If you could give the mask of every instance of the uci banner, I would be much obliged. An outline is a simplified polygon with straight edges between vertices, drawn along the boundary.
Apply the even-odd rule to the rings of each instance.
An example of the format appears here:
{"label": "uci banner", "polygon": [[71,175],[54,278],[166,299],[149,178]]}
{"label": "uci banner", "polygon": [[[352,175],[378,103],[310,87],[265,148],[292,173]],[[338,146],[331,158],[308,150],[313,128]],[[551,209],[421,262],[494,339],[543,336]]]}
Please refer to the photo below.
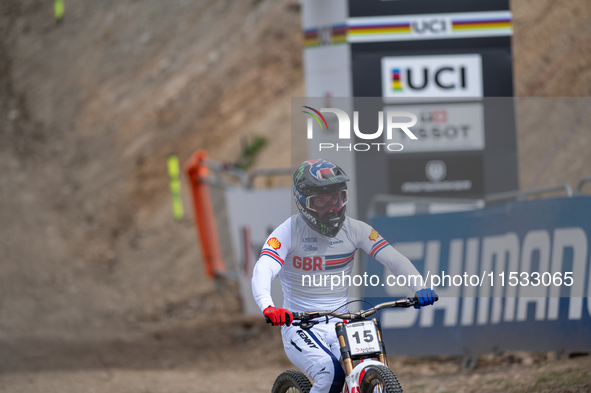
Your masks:
{"label": "uci banner", "polygon": [[[381,312],[381,323],[390,354],[405,355],[477,355],[481,353],[508,350],[583,352],[591,352],[591,285],[590,280],[591,196],[543,200],[514,202],[467,212],[396,217],[376,217],[369,223],[393,246],[412,261],[423,276],[425,286],[434,288],[441,299],[433,305],[419,310],[386,310]],[[380,277],[370,282],[380,284],[364,286],[364,299],[374,304],[410,294],[404,283],[398,282],[378,261],[368,258],[366,275]]]}

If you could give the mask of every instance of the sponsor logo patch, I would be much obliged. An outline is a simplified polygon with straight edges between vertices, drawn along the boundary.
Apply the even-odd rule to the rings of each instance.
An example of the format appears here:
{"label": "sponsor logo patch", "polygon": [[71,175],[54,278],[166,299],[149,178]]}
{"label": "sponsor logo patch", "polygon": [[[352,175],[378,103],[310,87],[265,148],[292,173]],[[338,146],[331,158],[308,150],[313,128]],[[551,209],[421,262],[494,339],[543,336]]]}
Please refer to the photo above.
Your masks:
{"label": "sponsor logo patch", "polygon": [[315,377],[322,374],[330,374],[330,372],[328,371],[326,371],[326,367],[323,367],[322,369],[315,374]]}
{"label": "sponsor logo patch", "polygon": [[335,174],[333,170],[335,167],[335,165],[325,160],[309,160],[308,162],[312,164],[309,170],[311,174],[315,177],[320,180],[325,179],[330,179],[335,182],[336,178],[332,179]]}
{"label": "sponsor logo patch", "polygon": [[[300,203],[297,203],[298,210],[308,219],[314,224],[318,223],[317,222],[315,217],[314,217],[307,211],[305,209]],[[327,230],[328,232],[328,229]]]}
{"label": "sponsor logo patch", "polygon": [[277,250],[281,248],[281,244],[279,240],[277,238],[273,237],[267,241],[267,244],[275,250]]}
{"label": "sponsor logo patch", "polygon": [[369,236],[369,240],[374,241],[376,241],[378,239],[379,235],[377,231],[373,229],[372,230]]}
{"label": "sponsor logo patch", "polygon": [[384,111],[396,109],[408,111],[417,114],[417,124],[412,127],[412,131],[419,138],[411,143],[405,133],[401,131],[394,132],[391,140],[384,138],[383,143],[397,142],[405,145],[402,153],[411,153],[441,151],[476,151],[485,149],[484,116],[484,107],[482,103],[466,103],[464,104],[429,105],[405,106],[384,106]]}
{"label": "sponsor logo patch", "polygon": [[301,330],[297,330],[296,332],[303,340],[309,347],[313,348],[318,349],[318,348],[306,334]]}

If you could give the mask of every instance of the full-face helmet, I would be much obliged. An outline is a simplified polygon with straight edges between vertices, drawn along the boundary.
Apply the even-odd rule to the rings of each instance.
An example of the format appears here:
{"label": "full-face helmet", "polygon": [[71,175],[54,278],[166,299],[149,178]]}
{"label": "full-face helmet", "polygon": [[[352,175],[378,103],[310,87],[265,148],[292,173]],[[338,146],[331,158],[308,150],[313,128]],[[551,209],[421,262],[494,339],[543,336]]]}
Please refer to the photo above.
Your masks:
{"label": "full-face helmet", "polygon": [[294,197],[297,208],[307,223],[315,230],[323,235],[330,237],[336,236],[345,221],[346,205],[348,201],[348,194],[346,182],[350,180],[342,169],[332,162],[322,159],[312,159],[302,163],[294,175]]}

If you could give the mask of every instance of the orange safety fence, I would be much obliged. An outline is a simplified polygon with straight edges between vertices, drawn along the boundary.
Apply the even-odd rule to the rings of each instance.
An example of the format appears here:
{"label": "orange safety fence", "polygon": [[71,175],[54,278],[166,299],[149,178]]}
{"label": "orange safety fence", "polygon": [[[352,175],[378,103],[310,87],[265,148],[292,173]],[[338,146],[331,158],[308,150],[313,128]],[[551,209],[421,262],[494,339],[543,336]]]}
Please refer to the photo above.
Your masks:
{"label": "orange safety fence", "polygon": [[198,239],[201,244],[207,274],[212,278],[222,275],[226,272],[226,268],[222,258],[214,212],[209,190],[209,185],[205,180],[208,175],[208,169],[205,163],[207,159],[207,153],[202,150],[198,150],[192,156],[185,165],[185,171],[190,183],[193,203],[195,224],[198,229]]}

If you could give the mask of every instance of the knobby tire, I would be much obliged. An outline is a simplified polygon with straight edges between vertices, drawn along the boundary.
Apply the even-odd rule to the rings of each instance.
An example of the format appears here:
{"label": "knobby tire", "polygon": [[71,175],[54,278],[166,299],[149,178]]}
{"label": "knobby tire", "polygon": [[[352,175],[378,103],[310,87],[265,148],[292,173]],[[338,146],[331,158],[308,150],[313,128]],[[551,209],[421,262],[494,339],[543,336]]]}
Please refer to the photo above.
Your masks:
{"label": "knobby tire", "polygon": [[309,393],[312,386],[310,382],[306,376],[302,372],[295,370],[287,370],[278,376],[274,384],[272,389],[272,393]]}
{"label": "knobby tire", "polygon": [[[374,393],[378,392],[385,393],[403,393],[401,386],[395,374],[386,366],[375,366],[367,369],[364,375],[360,388],[360,393]],[[381,390],[379,389],[374,390],[376,386],[381,386]]]}

